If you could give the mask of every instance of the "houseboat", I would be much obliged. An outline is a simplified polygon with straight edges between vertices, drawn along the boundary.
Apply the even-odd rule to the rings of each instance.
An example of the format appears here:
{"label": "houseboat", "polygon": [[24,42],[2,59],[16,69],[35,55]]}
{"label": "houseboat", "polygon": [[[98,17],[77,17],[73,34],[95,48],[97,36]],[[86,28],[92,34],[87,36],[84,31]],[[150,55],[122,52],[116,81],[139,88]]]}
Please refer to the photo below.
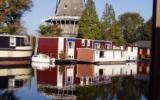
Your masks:
{"label": "houseboat", "polygon": [[98,40],[84,39],[69,37],[39,37],[38,40],[37,48],[36,52],[38,53],[42,53],[58,59],[77,59],[77,49],[80,48],[107,48],[111,47],[112,43],[111,41]]}
{"label": "houseboat", "polygon": [[32,54],[32,50],[31,39],[27,36],[15,35],[1,34],[0,37],[0,65],[15,65],[26,64],[30,64],[30,58]]}
{"label": "houseboat", "polygon": [[107,64],[111,65],[116,64],[125,64],[127,62],[132,62],[137,60],[138,48],[136,47],[128,47],[124,48],[123,46],[118,47],[114,46],[112,48],[106,49],[94,48],[96,49],[88,48],[78,48],[77,51],[78,52],[77,55],[77,60],[81,62],[89,62],[99,64]]}
{"label": "houseboat", "polygon": [[48,55],[57,59],[63,59],[67,60],[67,59],[71,60],[75,60],[79,62],[88,62],[95,63],[100,62],[104,64],[106,64],[103,62],[111,62],[113,65],[116,61],[116,65],[117,64],[128,62],[132,62],[137,60],[138,52],[138,48],[135,46],[114,46],[112,43],[112,41],[98,40],[85,39],[69,37],[39,37],[38,40],[37,48],[36,52],[38,53],[42,53]]}
{"label": "houseboat", "polygon": [[32,69],[30,68],[20,67],[18,68],[4,68],[0,70],[0,100],[12,100],[14,95],[13,96],[13,92],[17,92],[17,90],[20,90],[22,88],[31,88],[32,71]]}

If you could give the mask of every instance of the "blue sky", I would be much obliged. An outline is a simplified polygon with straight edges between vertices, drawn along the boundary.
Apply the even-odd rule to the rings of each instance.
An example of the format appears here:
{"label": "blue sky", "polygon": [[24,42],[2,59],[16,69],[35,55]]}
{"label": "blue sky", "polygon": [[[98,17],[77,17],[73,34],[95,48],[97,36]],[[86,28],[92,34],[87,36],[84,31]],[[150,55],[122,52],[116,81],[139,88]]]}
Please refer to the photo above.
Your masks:
{"label": "blue sky", "polygon": [[[118,16],[126,12],[137,12],[141,14],[141,16],[145,18],[145,20],[148,20],[152,15],[152,4],[153,0],[94,0],[96,5],[97,15],[98,13],[99,18],[101,18],[103,10],[104,10],[105,4],[107,2],[112,5],[116,13],[116,17],[118,18]],[[33,0],[33,5],[34,5],[31,10],[31,12],[28,12],[24,15],[22,20],[23,20],[24,25],[26,28],[28,33],[31,34],[36,34],[38,29],[39,24],[42,23],[42,20],[50,16],[54,15],[55,8],[56,4],[56,0]]]}

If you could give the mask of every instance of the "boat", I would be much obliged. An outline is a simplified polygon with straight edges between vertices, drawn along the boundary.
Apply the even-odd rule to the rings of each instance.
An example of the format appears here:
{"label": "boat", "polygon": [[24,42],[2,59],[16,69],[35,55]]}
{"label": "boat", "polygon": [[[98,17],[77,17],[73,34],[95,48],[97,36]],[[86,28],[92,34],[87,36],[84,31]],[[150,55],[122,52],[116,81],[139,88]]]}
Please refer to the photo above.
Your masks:
{"label": "boat", "polygon": [[55,67],[55,64],[46,63],[42,62],[32,62],[31,64],[33,69],[34,68],[40,70],[44,70]]}
{"label": "boat", "polygon": [[1,66],[5,65],[3,66],[13,65],[17,65],[30,64],[30,58],[32,54],[32,47],[31,38],[29,36],[17,35],[1,34],[0,35],[0,64]]}
{"label": "boat", "polygon": [[37,62],[44,63],[48,63],[49,64],[51,60],[51,58],[47,55],[43,54],[39,53],[41,54],[33,55],[32,58],[32,62]]}

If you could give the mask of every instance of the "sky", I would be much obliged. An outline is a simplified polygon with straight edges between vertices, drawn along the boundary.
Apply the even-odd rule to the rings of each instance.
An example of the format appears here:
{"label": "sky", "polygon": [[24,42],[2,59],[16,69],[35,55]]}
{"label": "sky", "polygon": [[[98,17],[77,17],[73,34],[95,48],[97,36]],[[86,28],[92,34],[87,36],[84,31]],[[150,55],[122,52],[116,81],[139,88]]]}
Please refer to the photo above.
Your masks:
{"label": "sky", "polygon": [[[136,12],[140,14],[145,20],[148,20],[152,15],[152,10],[153,0],[94,0],[95,2],[97,13],[99,18],[101,18],[103,11],[105,7],[106,2],[112,5],[114,9],[116,14],[116,18],[118,19],[118,16],[126,12]],[[32,7],[30,12],[26,12],[23,17],[22,19],[23,23],[27,30],[28,34],[37,34],[38,27],[42,22],[42,20],[46,18],[54,15],[54,12],[56,8],[56,1],[58,0],[33,0],[33,7]]]}

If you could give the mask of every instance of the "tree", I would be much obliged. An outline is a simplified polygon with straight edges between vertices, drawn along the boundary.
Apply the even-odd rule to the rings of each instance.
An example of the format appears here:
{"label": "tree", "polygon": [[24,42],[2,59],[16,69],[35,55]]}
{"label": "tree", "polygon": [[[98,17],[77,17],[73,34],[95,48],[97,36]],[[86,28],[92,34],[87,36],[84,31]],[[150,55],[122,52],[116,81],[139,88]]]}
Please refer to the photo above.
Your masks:
{"label": "tree", "polygon": [[93,0],[87,0],[87,2],[85,10],[83,11],[83,15],[81,17],[79,25],[79,35],[78,37],[82,38],[95,39],[99,39],[101,38],[100,29],[98,17],[96,13],[96,10],[95,5]]}
{"label": "tree", "polygon": [[116,45],[123,45],[125,42],[123,35],[121,31],[121,29],[119,24],[116,20],[116,22],[114,22],[110,28],[110,33],[107,34],[107,40],[113,41],[112,42]]}
{"label": "tree", "polygon": [[126,12],[128,13],[125,13],[119,16],[119,25],[120,23],[122,33],[126,42],[128,43],[132,43],[136,41],[137,41],[137,34],[138,36],[137,31],[142,25],[143,27],[144,20],[142,16],[141,18],[141,15],[137,13],[132,13]]}
{"label": "tree", "polygon": [[101,29],[102,35],[102,39],[107,40],[109,40],[113,42],[114,44],[119,45],[123,44],[124,41],[123,36],[120,31],[121,31],[120,28],[120,26],[118,22],[116,21],[115,16],[115,12],[111,4],[110,6],[108,3],[106,3],[105,10],[104,10],[101,22]]}
{"label": "tree", "polygon": [[19,34],[24,32],[23,25],[21,23],[21,18],[26,11],[30,11],[30,9],[32,6],[32,1],[30,0],[0,0],[0,33],[18,34],[19,32]]}
{"label": "tree", "polygon": [[61,36],[62,29],[60,28],[56,25],[40,25],[39,28],[38,32],[42,35],[47,36]]}
{"label": "tree", "polygon": [[152,19],[149,19],[148,21],[143,24],[143,26],[139,27],[138,31],[137,29],[138,37],[137,39],[140,40],[145,40],[143,41],[148,40],[148,41],[151,40],[152,26]]}
{"label": "tree", "polygon": [[102,26],[101,24],[102,28],[102,32],[104,33],[108,33],[108,32],[110,29],[113,23],[116,21],[115,16],[115,12],[111,4],[110,6],[107,2],[105,8],[105,9],[103,13],[101,22]]}

